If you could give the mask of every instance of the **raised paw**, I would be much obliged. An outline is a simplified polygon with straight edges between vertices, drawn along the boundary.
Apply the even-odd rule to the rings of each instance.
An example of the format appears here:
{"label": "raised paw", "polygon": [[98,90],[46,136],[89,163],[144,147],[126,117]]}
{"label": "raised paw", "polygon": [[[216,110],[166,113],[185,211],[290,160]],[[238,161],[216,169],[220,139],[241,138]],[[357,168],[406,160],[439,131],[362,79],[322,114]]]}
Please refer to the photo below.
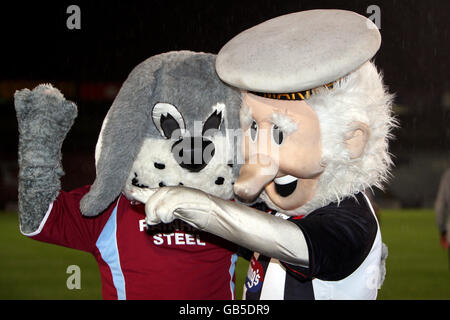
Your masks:
{"label": "raised paw", "polygon": [[19,126],[22,124],[28,125],[32,122],[36,123],[43,120],[52,122],[68,130],[71,126],[77,115],[77,107],[73,102],[66,100],[60,91],[49,84],[40,84],[32,90],[27,89],[17,90],[14,96],[15,100],[15,107],[19,124]]}

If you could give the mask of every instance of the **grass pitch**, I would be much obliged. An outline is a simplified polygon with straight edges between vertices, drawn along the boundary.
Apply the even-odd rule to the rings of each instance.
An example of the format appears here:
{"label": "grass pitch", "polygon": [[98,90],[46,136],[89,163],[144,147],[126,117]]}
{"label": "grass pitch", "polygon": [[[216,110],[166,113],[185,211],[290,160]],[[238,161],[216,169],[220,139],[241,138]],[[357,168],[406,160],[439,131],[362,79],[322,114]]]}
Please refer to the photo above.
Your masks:
{"label": "grass pitch", "polygon": [[[101,288],[100,275],[95,260],[90,254],[31,240],[21,235],[18,228],[17,213],[2,213],[0,215],[0,299],[101,299]],[[438,234],[434,221],[434,214],[432,210],[382,210],[380,224],[384,242],[388,245],[389,255],[387,262],[387,276],[378,298],[387,300],[396,299],[450,299],[450,272],[447,252],[439,246]],[[66,273],[69,265],[78,265],[81,270],[81,289],[68,290],[66,283],[71,274]],[[240,258],[236,270],[236,298],[241,297],[243,284],[246,278],[248,262]]]}

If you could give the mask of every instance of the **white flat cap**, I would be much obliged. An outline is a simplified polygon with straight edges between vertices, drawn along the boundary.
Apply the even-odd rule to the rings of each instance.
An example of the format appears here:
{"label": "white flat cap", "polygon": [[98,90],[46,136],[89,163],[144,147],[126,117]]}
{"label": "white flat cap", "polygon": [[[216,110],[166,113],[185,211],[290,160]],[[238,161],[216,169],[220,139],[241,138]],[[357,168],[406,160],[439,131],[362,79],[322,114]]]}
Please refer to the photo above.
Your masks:
{"label": "white flat cap", "polygon": [[219,76],[225,82],[238,88],[256,92],[279,93],[294,92],[311,89],[333,82],[355,70],[375,55],[381,45],[381,36],[375,24],[365,17],[351,11],[339,10],[310,10],[284,15],[264,22],[240,33],[228,42],[219,52],[216,62],[216,69]]}

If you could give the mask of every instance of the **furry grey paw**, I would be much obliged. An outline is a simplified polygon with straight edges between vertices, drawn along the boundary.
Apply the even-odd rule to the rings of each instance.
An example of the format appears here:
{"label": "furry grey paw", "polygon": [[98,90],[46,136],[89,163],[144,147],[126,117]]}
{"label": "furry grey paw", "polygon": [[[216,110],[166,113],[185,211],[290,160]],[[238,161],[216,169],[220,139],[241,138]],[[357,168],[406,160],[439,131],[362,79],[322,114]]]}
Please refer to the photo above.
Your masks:
{"label": "furry grey paw", "polygon": [[19,213],[21,229],[25,234],[37,230],[49,206],[56,198],[60,190],[60,177],[64,174],[61,163],[61,148],[66,135],[70,129],[77,114],[77,109],[74,103],[66,100],[60,91],[50,85],[38,85],[34,90],[24,89],[16,92],[14,98],[19,130],[19,146],[18,150],[19,170]]}
{"label": "furry grey paw", "polygon": [[77,115],[77,108],[74,103],[66,100],[60,91],[49,84],[41,84],[32,90],[24,89],[17,91],[14,96],[15,100],[15,107],[20,130],[28,129],[33,122],[35,124],[34,128],[38,130],[40,121],[53,123],[52,127],[59,127],[57,131],[68,131]]}

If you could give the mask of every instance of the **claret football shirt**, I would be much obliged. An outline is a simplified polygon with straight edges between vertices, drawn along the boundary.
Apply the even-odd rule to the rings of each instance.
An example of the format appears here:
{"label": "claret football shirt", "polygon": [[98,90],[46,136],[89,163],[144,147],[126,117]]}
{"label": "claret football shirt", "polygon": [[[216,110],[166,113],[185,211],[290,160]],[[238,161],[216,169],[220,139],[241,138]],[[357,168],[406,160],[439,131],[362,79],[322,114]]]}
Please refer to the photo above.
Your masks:
{"label": "claret football shirt", "polygon": [[122,195],[97,217],[83,217],[79,208],[80,200],[89,190],[89,185],[69,192],[61,191],[58,197],[50,206],[46,215],[37,231],[25,235],[36,240],[89,252],[94,256],[100,269],[103,299],[234,299],[234,271],[237,258],[235,245],[208,233],[199,231],[177,219],[171,224],[148,227],[145,222],[145,209],[143,205],[133,205]]}

